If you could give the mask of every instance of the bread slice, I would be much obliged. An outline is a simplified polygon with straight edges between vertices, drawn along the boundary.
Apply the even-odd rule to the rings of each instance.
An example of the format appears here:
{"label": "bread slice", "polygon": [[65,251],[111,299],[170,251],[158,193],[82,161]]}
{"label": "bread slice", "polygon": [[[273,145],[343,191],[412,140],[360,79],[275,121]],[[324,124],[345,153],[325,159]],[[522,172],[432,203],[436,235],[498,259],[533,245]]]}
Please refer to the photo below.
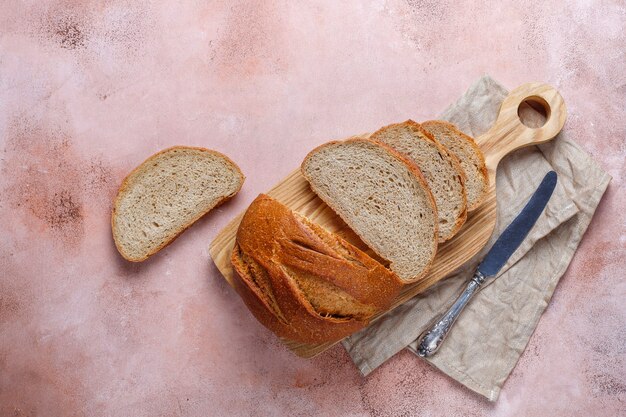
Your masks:
{"label": "bread slice", "polygon": [[473,138],[463,133],[452,124],[448,122],[440,120],[433,120],[422,123],[421,126],[458,158],[466,177],[465,185],[466,189],[468,210],[474,210],[480,205],[486,196],[488,190],[489,182],[487,170],[483,153],[475,142]]}
{"label": "bread slice", "polygon": [[115,200],[112,215],[112,232],[117,249],[125,259],[135,262],[143,261],[167,245],[192,224],[212,209],[235,195],[240,189],[244,181],[244,177],[237,165],[223,154],[209,149],[178,146],[164,150],[152,156],[132,171],[123,181]]}
{"label": "bread slice", "polygon": [[309,182],[313,191],[337,213],[368,246],[381,257],[390,262],[390,269],[406,282],[413,282],[424,275],[433,261],[437,246],[437,211],[431,192],[417,167],[392,149],[382,144],[365,139],[352,139],[341,142],[330,142],[315,149],[307,155],[301,166],[302,173]]}
{"label": "bread slice", "polygon": [[449,153],[447,149],[438,143],[414,121],[409,120],[402,123],[389,125],[380,129],[371,135],[370,139],[384,143],[407,157],[418,166],[432,192],[437,206],[438,218],[439,241],[442,242],[452,238],[464,223],[467,215],[463,173],[459,163],[455,157]]}
{"label": "bread slice", "polygon": [[237,273],[233,277],[234,287],[255,317],[264,325],[279,336],[293,341],[316,343],[338,340],[366,326],[373,315],[387,310],[403,285],[400,279],[385,267],[351,244],[310,221],[268,196],[261,194],[248,208],[239,226],[231,258],[233,266]]}

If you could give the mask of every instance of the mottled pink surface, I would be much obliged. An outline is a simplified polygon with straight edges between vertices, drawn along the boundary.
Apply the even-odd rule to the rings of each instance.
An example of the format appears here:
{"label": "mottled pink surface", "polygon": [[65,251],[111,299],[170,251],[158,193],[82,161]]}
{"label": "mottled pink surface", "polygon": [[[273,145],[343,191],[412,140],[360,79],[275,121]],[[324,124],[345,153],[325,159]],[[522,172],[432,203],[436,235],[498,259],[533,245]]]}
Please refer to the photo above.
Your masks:
{"label": "mottled pink surface", "polygon": [[[626,156],[626,7],[623,1],[520,2],[468,2],[403,0],[339,1],[75,1],[5,0],[0,3],[0,370],[0,416],[314,415],[335,416],[615,416],[626,413],[625,223],[624,163]],[[565,128],[614,178],[578,251],[521,360],[495,404],[489,403],[404,351],[367,378],[362,378],[339,345],[313,360],[298,359],[255,321],[212,264],[207,244],[235,214],[297,166],[309,149],[325,141],[375,129],[392,121],[432,118],[458,97],[477,78],[487,72],[510,88],[527,81],[545,81],[560,89],[570,113]],[[112,199],[125,173],[154,152],[177,143],[208,147],[227,153],[239,164],[248,178],[239,196],[192,227],[176,242],[142,265],[123,262],[112,244],[109,219]]]}

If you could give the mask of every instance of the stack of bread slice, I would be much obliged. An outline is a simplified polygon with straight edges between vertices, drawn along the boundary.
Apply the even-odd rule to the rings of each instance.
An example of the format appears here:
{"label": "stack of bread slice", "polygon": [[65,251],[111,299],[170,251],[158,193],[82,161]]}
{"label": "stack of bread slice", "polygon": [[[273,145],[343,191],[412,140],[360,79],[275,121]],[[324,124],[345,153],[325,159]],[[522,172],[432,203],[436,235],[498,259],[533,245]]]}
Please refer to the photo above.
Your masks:
{"label": "stack of bread slice", "polygon": [[404,286],[420,281],[428,272],[437,251],[438,244],[454,237],[466,220],[468,211],[477,208],[487,193],[488,180],[484,157],[473,140],[445,121],[431,121],[421,124],[409,121],[383,127],[368,137],[329,142],[311,151],[301,164],[301,171],[313,190],[360,238],[384,263],[375,260],[335,235],[264,195],[259,196],[247,211],[238,230],[231,261],[237,273],[235,288],[258,320],[281,337],[305,343],[319,343],[339,339],[367,325],[371,318],[387,310]]}
{"label": "stack of bread slice", "polygon": [[465,188],[467,199],[467,210],[471,211],[477,208],[481,204],[485,197],[488,190],[488,175],[484,157],[481,150],[472,138],[462,132],[449,122],[438,120],[424,122],[420,125],[426,132],[431,134],[435,140],[448,149],[451,154],[455,156],[458,160],[465,176]]}
{"label": "stack of bread slice", "polygon": [[[451,124],[443,121],[429,121],[422,125],[410,120],[402,123],[386,126],[373,133],[369,138],[327,143],[315,149],[307,155],[300,169],[316,194],[337,213],[376,254],[390,262],[390,269],[407,283],[416,282],[426,274],[436,254],[437,244],[451,239],[466,221],[467,211],[478,207],[486,195],[488,180],[484,157],[472,138],[463,134]],[[421,184],[420,193],[414,192],[411,184]],[[385,160],[396,161],[393,165]]]}

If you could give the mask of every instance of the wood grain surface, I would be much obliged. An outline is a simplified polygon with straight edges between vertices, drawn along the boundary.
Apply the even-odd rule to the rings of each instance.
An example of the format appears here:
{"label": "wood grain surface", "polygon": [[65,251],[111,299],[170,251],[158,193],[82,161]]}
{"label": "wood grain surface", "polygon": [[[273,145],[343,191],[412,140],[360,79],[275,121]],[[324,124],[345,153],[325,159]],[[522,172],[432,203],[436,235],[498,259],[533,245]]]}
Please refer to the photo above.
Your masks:
{"label": "wood grain surface", "polygon": [[[494,229],[496,217],[495,175],[498,163],[509,153],[521,147],[542,143],[554,138],[560,131],[564,124],[566,116],[566,107],[560,94],[551,86],[539,83],[529,83],[512,90],[503,102],[497,120],[489,131],[475,139],[485,156],[490,182],[488,194],[482,205],[468,214],[467,221],[455,237],[439,246],[433,265],[428,274],[421,280],[405,287],[393,304],[390,310],[394,308],[427,289],[453,272],[480,251],[488,241]],[[372,252],[325,203],[314,194],[298,168],[266,193],[295,211],[299,212],[328,230],[339,234],[351,243],[371,254]],[[225,227],[221,230],[211,244],[209,249],[211,256],[217,267],[232,287],[233,272],[230,259],[237,229],[244,213],[240,213]],[[521,122],[517,110],[525,103],[534,107],[541,106],[546,112],[546,121],[544,125],[536,128],[528,127]],[[284,343],[297,355],[303,357],[311,357],[322,352],[340,340],[319,344],[304,344],[283,339]],[[357,137],[369,137],[368,133]],[[374,320],[383,315],[379,314]]]}

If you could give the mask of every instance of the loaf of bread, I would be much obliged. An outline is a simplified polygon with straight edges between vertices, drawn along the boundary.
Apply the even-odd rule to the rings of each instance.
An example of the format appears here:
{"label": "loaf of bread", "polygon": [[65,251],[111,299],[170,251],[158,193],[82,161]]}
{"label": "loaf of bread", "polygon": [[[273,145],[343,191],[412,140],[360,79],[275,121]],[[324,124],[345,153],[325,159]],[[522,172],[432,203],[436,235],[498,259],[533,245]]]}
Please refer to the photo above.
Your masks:
{"label": "loaf of bread", "polygon": [[467,197],[468,210],[474,210],[481,204],[487,194],[489,182],[487,170],[483,153],[473,139],[459,130],[452,124],[448,122],[440,120],[433,120],[421,123],[421,126],[456,156],[459,160],[466,177],[465,186]]}
{"label": "loaf of bread", "polygon": [[370,139],[384,143],[408,158],[417,165],[424,176],[433,195],[437,208],[439,241],[443,242],[453,237],[465,222],[467,217],[467,209],[464,182],[464,174],[457,158],[451,154],[416,122],[409,120],[408,121],[383,127],[371,135]]}
{"label": "loaf of bread", "polygon": [[231,259],[235,270],[234,287],[255,317],[266,327],[282,338],[305,343],[318,343],[340,339],[366,326],[373,315],[387,309],[403,285],[401,280],[381,264],[339,237],[316,225],[266,195],[261,195],[247,208],[239,227]]}
{"label": "loaf of bread", "polygon": [[390,262],[390,269],[407,283],[416,281],[423,277],[433,261],[437,246],[437,209],[431,193],[418,168],[397,152],[383,144],[366,139],[353,139],[340,142],[330,142],[315,149],[307,155],[301,166],[301,171],[310,184],[313,191],[340,216],[363,241],[380,257]]}
{"label": "loaf of bread", "polygon": [[123,181],[115,200],[111,219],[113,236],[117,249],[125,259],[135,262],[143,261],[170,243],[187,228],[213,208],[233,197],[240,189],[244,181],[244,177],[237,165],[223,154],[209,149],[179,146],[164,150],[150,157],[130,173]]}

